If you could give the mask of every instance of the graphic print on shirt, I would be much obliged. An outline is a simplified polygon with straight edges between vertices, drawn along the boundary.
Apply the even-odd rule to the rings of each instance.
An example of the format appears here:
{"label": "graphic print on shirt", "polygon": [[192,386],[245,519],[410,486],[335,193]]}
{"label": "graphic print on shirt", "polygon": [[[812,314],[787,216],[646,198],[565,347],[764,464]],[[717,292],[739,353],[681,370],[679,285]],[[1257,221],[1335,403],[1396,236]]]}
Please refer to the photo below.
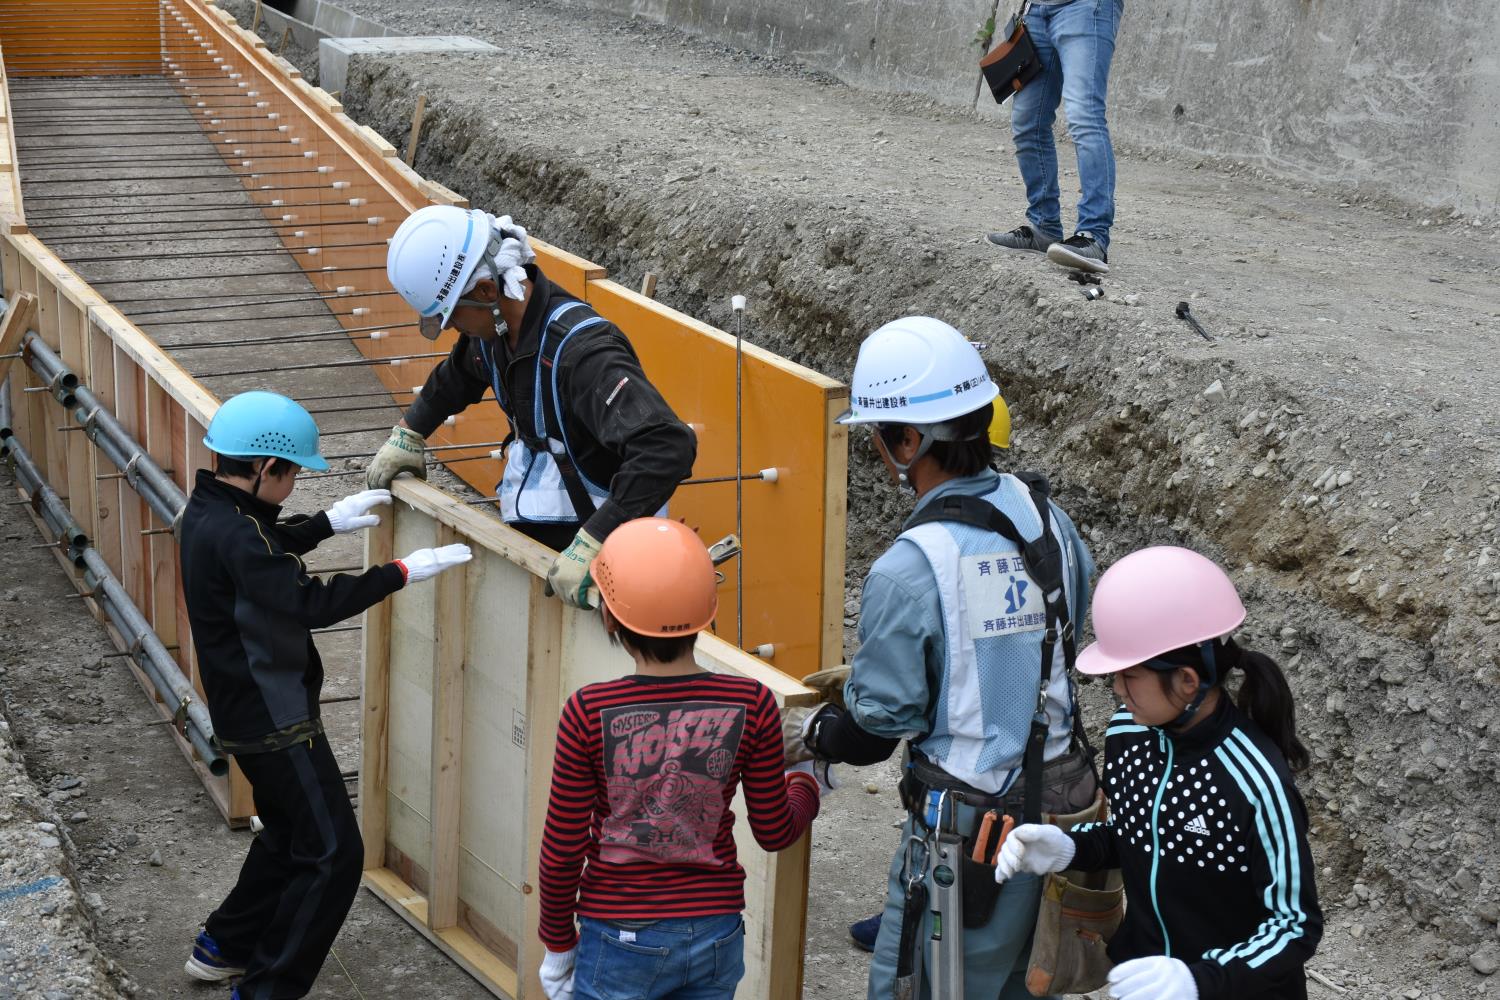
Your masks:
{"label": "graphic print on shirt", "polygon": [[711,864],[721,861],[714,853],[714,843],[725,806],[724,787],[733,770],[746,723],[745,705],[704,701],[643,703],[602,710],[600,720],[610,814],[601,824],[600,859],[609,863],[664,862]]}

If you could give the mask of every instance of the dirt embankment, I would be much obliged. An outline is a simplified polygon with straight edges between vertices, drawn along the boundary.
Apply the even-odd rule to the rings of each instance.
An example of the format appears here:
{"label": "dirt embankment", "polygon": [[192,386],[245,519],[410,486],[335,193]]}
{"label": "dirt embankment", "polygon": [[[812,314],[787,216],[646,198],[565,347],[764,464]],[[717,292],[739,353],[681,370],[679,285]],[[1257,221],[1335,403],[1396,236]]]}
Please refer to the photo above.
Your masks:
{"label": "dirt embankment", "polygon": [[[1062,274],[1033,259],[1003,259],[976,241],[977,231],[1018,218],[1019,186],[995,128],[912,101],[878,99],[638,28],[574,32],[565,47],[536,11],[508,25],[506,57],[354,62],[344,99],[352,115],[402,145],[416,94],[429,97],[417,168],[493,211],[510,213],[547,239],[597,260],[628,285],[648,269],[663,276],[659,298],[724,325],[732,292],[750,295],[754,340],[816,369],[847,378],[860,338],[895,315],[932,311],[986,342],[985,354],[1017,417],[1016,466],[1048,471],[1105,565],[1143,543],[1174,542],[1199,547],[1230,565],[1252,608],[1247,641],[1278,656],[1292,673],[1315,766],[1303,784],[1315,814],[1326,896],[1356,922],[1365,911],[1404,907],[1430,935],[1407,936],[1424,955],[1459,964],[1492,927],[1500,886],[1493,834],[1500,811],[1500,723],[1495,348],[1493,306],[1434,263],[1412,268],[1413,252],[1494,272],[1498,255],[1492,231],[1357,208],[1326,192],[1296,191],[1177,164],[1122,165],[1121,201],[1145,230],[1119,232],[1107,298],[1089,303]],[[892,536],[909,503],[877,479],[856,440],[849,538],[851,586]],[[1330,258],[1333,228],[1353,211],[1373,243],[1358,274]],[[1188,298],[1218,341],[1202,342],[1171,314],[1177,299]]]}

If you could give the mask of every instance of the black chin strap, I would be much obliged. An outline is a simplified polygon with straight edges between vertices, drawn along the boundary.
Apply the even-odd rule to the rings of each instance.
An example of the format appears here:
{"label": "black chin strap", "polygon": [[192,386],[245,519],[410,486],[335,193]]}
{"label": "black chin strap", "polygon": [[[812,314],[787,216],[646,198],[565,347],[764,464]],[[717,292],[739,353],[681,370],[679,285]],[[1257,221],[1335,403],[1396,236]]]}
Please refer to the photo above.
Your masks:
{"label": "black chin strap", "polygon": [[[1185,728],[1200,709],[1208,693],[1218,682],[1219,671],[1217,666],[1213,639],[1199,644],[1203,669],[1199,676],[1197,689],[1192,700],[1166,728],[1176,731]],[[1156,661],[1170,666],[1174,670],[1183,668],[1184,664],[1168,664],[1164,661]]]}
{"label": "black chin strap", "polygon": [[258,491],[261,484],[265,471],[275,459],[267,458],[263,462],[257,471],[252,488],[251,495],[258,499]]}

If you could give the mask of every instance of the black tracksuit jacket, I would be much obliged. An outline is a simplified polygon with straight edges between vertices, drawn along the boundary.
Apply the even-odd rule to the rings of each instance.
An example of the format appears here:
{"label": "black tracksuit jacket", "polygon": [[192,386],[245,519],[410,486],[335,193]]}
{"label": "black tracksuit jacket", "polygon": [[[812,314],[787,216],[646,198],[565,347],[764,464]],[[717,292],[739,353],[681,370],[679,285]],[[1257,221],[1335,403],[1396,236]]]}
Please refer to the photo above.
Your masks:
{"label": "black tracksuit jacket", "polygon": [[1317,898],[1314,863],[1307,840],[1308,813],[1280,750],[1226,697],[1210,717],[1183,734],[1137,725],[1125,709],[1116,712],[1107,728],[1105,786],[1111,808],[1108,821],[1076,828],[1070,835],[1078,848],[1070,868],[1092,871],[1121,867],[1127,900],[1124,922],[1107,947],[1115,963],[1162,954],[1185,962],[1194,977],[1200,1000],[1306,1000],[1305,966],[1321,938],[1323,921]]}
{"label": "black tracksuit jacket", "polygon": [[182,518],[180,550],[184,595],[207,702],[217,738],[233,753],[275,750],[305,738],[305,724],[318,719],[323,667],[309,629],[329,626],[362,612],[404,586],[405,575],[395,562],[374,567],[359,575],[338,574],[324,581],[308,575],[300,557],[334,534],[325,513],[297,517],[278,525],[279,506],[268,504],[200,469]]}
{"label": "black tracksuit jacket", "polygon": [[[592,482],[608,488],[609,497],[583,526],[595,539],[602,540],[624,521],[653,514],[666,504],[681,481],[690,475],[696,456],[696,436],[676,415],[648,379],[625,335],[611,323],[584,330],[558,357],[556,376],[566,434],[579,470]],[[532,265],[525,268],[534,285],[513,353],[504,337],[491,347],[506,393],[507,419],[532,424],[539,348],[543,324],[557,306],[576,300]],[[406,425],[425,437],[452,415],[481,400],[492,387],[490,372],[476,340],[460,335],[449,357],[436,366],[405,414]],[[534,437],[546,437],[545,428],[537,428]]]}

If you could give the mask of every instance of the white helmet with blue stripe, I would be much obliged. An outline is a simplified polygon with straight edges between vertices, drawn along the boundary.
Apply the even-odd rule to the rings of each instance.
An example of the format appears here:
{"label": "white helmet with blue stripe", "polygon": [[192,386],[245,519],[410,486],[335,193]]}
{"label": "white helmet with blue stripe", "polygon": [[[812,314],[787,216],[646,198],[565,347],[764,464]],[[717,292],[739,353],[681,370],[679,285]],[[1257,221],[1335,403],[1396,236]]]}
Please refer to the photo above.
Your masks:
{"label": "white helmet with blue stripe", "polygon": [[483,211],[433,204],[417,210],[402,223],[389,243],[387,269],[390,285],[422,316],[421,333],[433,340],[444,327],[477,268],[483,260],[492,234],[489,218]]}
{"label": "white helmet with blue stripe", "polygon": [[924,426],[938,425],[977,410],[1000,395],[977,349],[957,329],[942,321],[926,316],[913,316],[891,321],[874,332],[861,345],[852,380],[850,408],[836,420],[844,424],[897,423]]}

